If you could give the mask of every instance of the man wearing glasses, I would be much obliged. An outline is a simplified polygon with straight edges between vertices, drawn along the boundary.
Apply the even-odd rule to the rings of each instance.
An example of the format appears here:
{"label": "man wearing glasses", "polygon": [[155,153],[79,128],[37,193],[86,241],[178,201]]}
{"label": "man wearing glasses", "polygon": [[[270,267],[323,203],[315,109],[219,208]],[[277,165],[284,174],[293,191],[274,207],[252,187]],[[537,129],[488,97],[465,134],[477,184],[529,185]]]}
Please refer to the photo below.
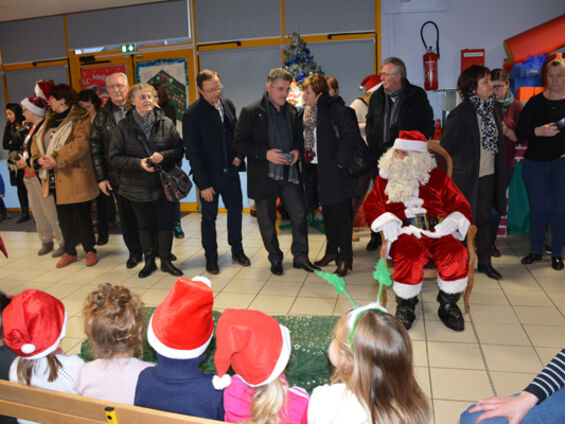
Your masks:
{"label": "man wearing glasses", "polygon": [[[366,134],[368,146],[374,162],[374,169],[373,180],[377,175],[377,163],[382,154],[392,146],[400,131],[406,131],[417,130],[424,134],[428,140],[433,134],[434,126],[433,111],[429,103],[426,92],[421,88],[409,83],[404,62],[396,57],[389,57],[383,61],[380,73],[382,84],[371,96],[366,120]],[[372,233],[371,240],[367,246],[367,250],[376,250],[381,241],[377,233]]]}
{"label": "man wearing glasses", "polygon": [[228,212],[227,223],[228,239],[232,252],[232,259],[243,266],[251,266],[250,260],[243,251],[242,242],[242,195],[239,172],[245,170],[243,156],[235,153],[232,146],[233,135],[236,123],[236,112],[232,101],[222,97],[223,89],[220,78],[217,72],[205,69],[197,75],[197,86],[200,98],[189,107],[183,117],[183,137],[194,180],[200,191],[202,220],[201,225],[201,237],[206,259],[206,270],[211,274],[218,274],[219,272],[215,222],[218,208],[218,201],[220,194]]}
{"label": "man wearing glasses", "polygon": [[[139,236],[137,221],[129,200],[119,194],[119,190],[117,172],[110,164],[108,160],[109,145],[112,131],[117,128],[118,122],[124,119],[127,110],[126,105],[126,98],[129,88],[127,77],[124,73],[113,73],[106,78],[106,86],[109,98],[105,105],[97,114],[91,127],[90,138],[91,155],[95,174],[99,189],[104,194],[101,198],[109,201],[110,207],[114,208],[114,203],[110,199],[114,192],[117,200],[123,238],[129,252],[129,257],[126,263],[128,269],[135,267],[142,259],[142,251]],[[99,234],[98,245],[100,241],[103,234]],[[109,234],[106,232],[106,243]]]}

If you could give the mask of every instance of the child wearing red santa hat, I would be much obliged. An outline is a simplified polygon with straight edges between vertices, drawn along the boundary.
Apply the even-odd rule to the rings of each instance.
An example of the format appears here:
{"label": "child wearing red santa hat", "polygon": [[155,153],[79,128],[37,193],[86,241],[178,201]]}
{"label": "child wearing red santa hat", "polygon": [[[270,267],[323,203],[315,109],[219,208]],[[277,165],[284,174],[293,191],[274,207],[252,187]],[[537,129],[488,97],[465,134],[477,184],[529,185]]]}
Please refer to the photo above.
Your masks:
{"label": "child wearing red santa hat", "polygon": [[113,286],[110,282],[102,285],[88,296],[83,309],[85,333],[97,359],[85,364],[79,372],[77,387],[78,394],[105,400],[133,405],[138,376],[142,370],[155,364],[138,359],[133,356],[142,352],[143,327],[143,303],[138,295],[132,294],[125,286]]}
{"label": "child wearing red santa hat", "polygon": [[[225,422],[239,422],[297,424],[307,423],[307,412],[309,397],[305,390],[297,387],[289,388],[283,372],[289,360],[291,349],[289,330],[280,324],[273,318],[259,311],[226,309],[218,321],[216,340],[216,351],[214,359],[218,375],[213,378],[214,387],[224,390]],[[237,375],[231,377],[226,373],[230,365]]]}
{"label": "child wearing red santa hat", "polygon": [[195,277],[191,280],[183,277],[177,280],[163,301],[156,309],[150,320],[147,331],[148,343],[155,349],[158,360],[157,366],[147,368],[140,373],[136,389],[134,405],[216,420],[223,420],[224,413],[222,392],[216,391],[212,384],[212,376],[199,371],[199,364],[205,359],[203,355],[212,339],[214,326],[212,318],[213,294],[210,280],[204,277]]}
{"label": "child wearing red santa hat", "polygon": [[[47,293],[33,289],[28,289],[15,296],[2,313],[2,321],[4,329],[3,337],[5,342],[12,351],[18,355],[10,367],[9,376],[10,381],[28,385],[70,393],[76,393],[76,384],[78,373],[83,364],[82,360],[76,355],[67,356],[60,353],[59,344],[66,332],[67,315],[63,303]],[[28,423],[20,418],[19,423]]]}

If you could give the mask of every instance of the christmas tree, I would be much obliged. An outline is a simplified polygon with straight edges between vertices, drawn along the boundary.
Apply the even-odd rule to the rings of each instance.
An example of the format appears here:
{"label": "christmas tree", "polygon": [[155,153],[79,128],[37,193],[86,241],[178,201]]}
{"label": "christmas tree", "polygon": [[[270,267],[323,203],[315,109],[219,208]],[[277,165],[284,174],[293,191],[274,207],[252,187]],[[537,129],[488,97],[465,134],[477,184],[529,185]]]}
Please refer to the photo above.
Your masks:
{"label": "christmas tree", "polygon": [[284,49],[285,59],[284,66],[292,74],[295,81],[301,83],[303,79],[314,73],[322,73],[321,69],[314,60],[314,56],[311,54],[304,41],[297,32],[293,32],[290,36],[291,42],[289,46]]}

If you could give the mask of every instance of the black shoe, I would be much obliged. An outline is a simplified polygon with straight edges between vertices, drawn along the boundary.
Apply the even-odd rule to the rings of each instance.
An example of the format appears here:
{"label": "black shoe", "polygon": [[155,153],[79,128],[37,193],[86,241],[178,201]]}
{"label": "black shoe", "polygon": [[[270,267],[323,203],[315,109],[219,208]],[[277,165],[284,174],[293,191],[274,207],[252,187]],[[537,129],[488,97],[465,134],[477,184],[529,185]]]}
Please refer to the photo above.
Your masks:
{"label": "black shoe", "polygon": [[109,240],[109,236],[108,232],[99,230],[98,237],[96,244],[100,246],[105,245],[107,244]]}
{"label": "black shoe", "polygon": [[169,259],[172,263],[172,261],[176,261],[177,259],[176,254],[175,256],[172,252],[171,254],[170,252]]}
{"label": "black shoe", "polygon": [[491,244],[491,248],[490,252],[492,257],[500,257],[501,255],[500,251],[497,248],[494,242]]}
{"label": "black shoe", "polygon": [[247,267],[251,265],[251,263],[249,259],[245,254],[244,252],[239,252],[241,253],[233,254],[232,255],[232,260],[236,261],[239,265]]}
{"label": "black shoe", "polygon": [[552,256],[552,268],[555,270],[561,270],[565,267],[564,266],[563,260],[561,256]]}
{"label": "black shoe", "polygon": [[168,273],[174,276],[182,276],[183,272],[179,269],[175,267],[169,259],[165,260],[161,259],[161,271]]}
{"label": "black shoe", "polygon": [[552,253],[552,249],[550,245],[545,245],[544,247],[545,253],[551,255]]}
{"label": "black shoe", "polygon": [[215,260],[207,260],[206,263],[206,271],[210,273],[215,275],[219,274],[219,269],[218,262]]}
{"label": "black shoe", "polygon": [[185,235],[182,229],[180,222],[176,222],[174,228],[174,237],[177,239],[181,239],[185,237]]}
{"label": "black shoe", "polygon": [[438,311],[438,315],[442,322],[449,328],[455,331],[464,331],[464,321],[462,313],[457,304],[457,302],[461,296],[461,293],[448,294],[441,291],[438,294],[437,299],[440,304]]}
{"label": "black shoe", "polygon": [[380,234],[372,232],[371,233],[371,238],[369,242],[366,247],[367,252],[368,251],[373,251],[378,249],[381,244],[381,239]]}
{"label": "black shoe", "polygon": [[127,269],[131,269],[138,265],[139,261],[140,263],[142,259],[142,256],[139,254],[130,254],[130,255],[127,261],[126,262],[126,267]]}
{"label": "black shoe", "polygon": [[395,318],[401,321],[407,331],[410,329],[416,317],[415,311],[415,307],[419,302],[417,297],[406,299],[401,298],[396,296],[397,307],[395,315]]}
{"label": "black shoe", "polygon": [[524,257],[521,261],[521,263],[526,265],[531,264],[536,261],[538,261],[542,259],[542,254],[530,253],[528,255]]}
{"label": "black shoe", "polygon": [[482,264],[479,264],[477,270],[482,273],[486,274],[489,278],[498,280],[502,279],[502,275],[495,269],[493,267],[491,264],[486,265]]}
{"label": "black shoe", "polygon": [[145,260],[145,264],[141,271],[138,273],[138,277],[141,278],[145,278],[152,274],[157,268],[155,261],[156,260],[152,257],[150,258],[146,258]]}
{"label": "black shoe", "polygon": [[283,271],[282,262],[278,261],[277,262],[273,262],[272,261],[270,271],[271,269],[272,274],[279,276],[283,274]]}
{"label": "black shoe", "polygon": [[317,266],[313,264],[307,259],[303,264],[299,264],[295,262],[293,262],[293,267],[298,269],[302,269],[308,272],[313,272],[316,270],[320,270],[320,267]]}
{"label": "black shoe", "polygon": [[22,223],[31,219],[29,213],[25,213],[27,214],[22,214],[18,220],[17,219],[16,224]]}

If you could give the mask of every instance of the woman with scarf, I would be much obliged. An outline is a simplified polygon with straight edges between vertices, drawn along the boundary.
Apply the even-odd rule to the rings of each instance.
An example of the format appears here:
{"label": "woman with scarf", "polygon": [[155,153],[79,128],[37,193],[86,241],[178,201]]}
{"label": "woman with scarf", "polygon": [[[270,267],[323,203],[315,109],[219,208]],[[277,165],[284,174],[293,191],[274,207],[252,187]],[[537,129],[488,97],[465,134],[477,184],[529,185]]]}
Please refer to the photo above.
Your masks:
{"label": "woman with scarf", "polygon": [[322,210],[326,235],[326,254],[314,265],[325,266],[334,261],[337,265],[336,273],[343,278],[352,267],[352,226],[353,222],[352,197],[358,193],[356,177],[350,175],[346,169],[351,161],[355,137],[360,137],[354,111],[346,106],[340,96],[330,96],[328,84],[323,74],[315,73],[302,82],[304,103],[310,110],[306,115],[305,132],[306,148],[312,146],[310,153],[305,152],[305,158],[312,157],[317,160],[318,195]]}
{"label": "woman with scarf", "polygon": [[19,154],[23,153],[23,142],[27,131],[23,124],[24,118],[22,112],[22,107],[16,103],[8,103],[5,112],[8,121],[5,128],[3,138],[3,148],[9,152],[7,163],[10,175],[10,184],[17,187],[17,192],[21,210],[21,216],[15,223],[21,223],[30,219],[29,210],[29,206],[26,188],[23,179],[24,175],[23,171],[16,166],[16,162]]}
{"label": "woman with scarf", "polygon": [[[23,171],[24,175],[24,180],[33,212],[33,216],[36,224],[36,229],[42,245],[36,255],[42,256],[54,250],[52,257],[61,257],[64,253],[64,239],[59,225],[54,195],[50,193],[44,197],[42,186],[39,178],[30,165],[32,141],[34,136],[41,126],[48,108],[48,102],[43,98],[38,96],[24,98],[21,103],[26,123],[31,124],[29,131],[24,140],[23,147],[23,153],[19,155],[16,163],[17,167]],[[56,250],[54,246],[55,241],[58,246]]]}
{"label": "woman with scarf", "polygon": [[176,203],[167,200],[155,165],[160,165],[166,172],[182,159],[183,152],[181,140],[173,123],[156,105],[157,93],[153,86],[146,84],[135,84],[128,92],[126,101],[129,110],[112,135],[109,152],[110,163],[119,170],[120,194],[131,201],[132,207],[138,222],[140,238],[144,255],[145,265],[138,275],[140,279],[147,277],[156,270],[155,255],[160,258],[161,270],[175,276],[183,275],[182,271],[174,266],[171,261],[171,253],[174,223],[174,210]]}
{"label": "woman with scarf", "polygon": [[59,268],[64,267],[77,260],[76,244],[81,243],[86,253],[86,266],[94,266],[97,260],[91,214],[91,201],[98,196],[98,189],[93,170],[89,143],[90,125],[88,112],[77,105],[77,93],[67,84],[58,84],[50,90],[48,100],[52,109],[47,112],[44,122],[34,136],[31,148],[31,165],[40,177],[44,198],[54,193],[58,217],[64,240],[64,254],[55,266]]}
{"label": "woman with scarf", "polygon": [[548,63],[546,70],[547,87],[545,91],[529,99],[523,110],[516,131],[517,136],[528,141],[523,168],[523,174],[530,201],[531,219],[531,242],[530,253],[520,261],[526,265],[542,259],[544,240],[548,217],[551,221],[551,265],[554,270],[562,270],[564,266],[562,252],[565,241],[565,103],[565,59],[557,58]]}
{"label": "woman with scarf", "polygon": [[[515,99],[510,89],[509,78],[507,73],[502,69],[493,69],[491,72],[491,79],[493,86],[493,91],[497,102],[501,105],[503,114],[502,123],[502,127],[504,138],[506,173],[506,187],[509,186],[514,174],[514,170],[516,150],[516,144],[520,142],[516,136],[515,130],[518,124],[521,112],[524,106],[521,102]],[[501,254],[496,247],[495,243],[501,216],[494,207],[492,210],[492,221],[491,234],[492,238],[491,255],[498,258]]]}
{"label": "woman with scarf", "polygon": [[502,216],[506,212],[506,177],[502,120],[502,111],[493,94],[493,88],[489,69],[479,65],[472,65],[463,71],[459,77],[457,85],[463,102],[449,113],[441,141],[441,145],[450,153],[453,160],[453,180],[469,202],[472,210],[472,217],[477,229],[476,243],[478,260],[478,270],[493,279],[502,279],[501,275],[491,264],[491,208],[495,208]]}

